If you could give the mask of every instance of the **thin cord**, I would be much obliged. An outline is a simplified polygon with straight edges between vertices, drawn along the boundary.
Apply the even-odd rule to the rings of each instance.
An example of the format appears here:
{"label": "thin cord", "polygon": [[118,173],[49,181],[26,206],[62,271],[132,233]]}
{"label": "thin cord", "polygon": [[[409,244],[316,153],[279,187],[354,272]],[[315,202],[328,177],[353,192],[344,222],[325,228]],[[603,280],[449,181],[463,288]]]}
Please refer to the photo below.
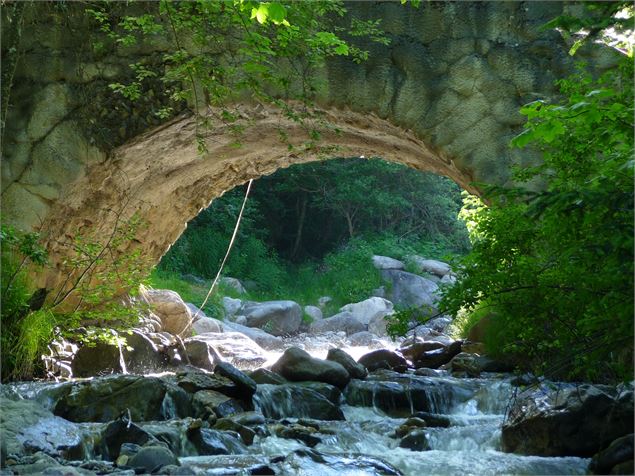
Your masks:
{"label": "thin cord", "polygon": [[221,273],[229,256],[235,240],[243,214],[250,191],[253,180],[252,178],[248,183],[248,184],[244,199],[238,216],[234,230],[225,255],[221,263],[220,267],[214,280],[206,296],[204,301],[196,312],[192,318],[193,322],[206,304],[214,289],[221,275]]}

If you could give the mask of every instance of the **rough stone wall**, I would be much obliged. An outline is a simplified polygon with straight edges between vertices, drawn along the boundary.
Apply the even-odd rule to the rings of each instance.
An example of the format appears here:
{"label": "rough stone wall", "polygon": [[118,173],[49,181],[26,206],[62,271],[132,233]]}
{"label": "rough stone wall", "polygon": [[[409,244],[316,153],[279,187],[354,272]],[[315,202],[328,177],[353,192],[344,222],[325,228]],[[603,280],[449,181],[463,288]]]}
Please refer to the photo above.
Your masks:
{"label": "rough stone wall", "polygon": [[[148,225],[138,240],[149,258],[156,261],[178,237],[187,222],[214,198],[238,184],[297,162],[341,156],[378,156],[449,176],[465,188],[477,192],[472,182],[506,184],[513,152],[508,147],[509,140],[518,133],[523,121],[517,110],[524,102],[555,95],[553,82],[573,68],[567,47],[557,33],[540,31],[539,27],[562,11],[561,2],[424,2],[419,9],[404,7],[397,2],[351,2],[348,7],[359,18],[379,18],[392,43],[388,47],[369,43],[370,59],[360,66],[341,58],[331,60],[323,72],[326,83],[317,100],[328,122],[341,131],[325,134],[318,149],[306,150],[301,146],[309,139],[304,129],[267,108],[245,105],[241,110],[251,124],[240,138],[241,147],[235,147],[236,138],[222,122],[215,122],[207,137],[208,154],[201,158],[196,151],[193,120],[185,115],[140,136],[140,132],[159,123],[151,112],[166,102],[160,85],[153,86],[142,103],[134,106],[121,100],[107,87],[109,82],[125,79],[130,61],[141,59],[151,65],[161,53],[161,47],[144,45],[129,51],[98,55],[90,48],[89,24],[81,6],[70,4],[64,13],[46,3],[36,4],[28,14],[38,18],[23,35],[22,54],[15,75],[2,152],[2,218],[26,229],[41,228],[47,233],[54,264],[67,252],[54,243],[89,230],[106,234],[113,225],[113,212],[126,203],[124,216],[137,212]],[[612,64],[612,56],[600,48],[588,48],[585,55],[600,70]],[[296,147],[292,152],[277,137],[281,126]],[[534,161],[537,157],[526,152],[521,161]],[[57,278],[51,273],[49,284]]]}

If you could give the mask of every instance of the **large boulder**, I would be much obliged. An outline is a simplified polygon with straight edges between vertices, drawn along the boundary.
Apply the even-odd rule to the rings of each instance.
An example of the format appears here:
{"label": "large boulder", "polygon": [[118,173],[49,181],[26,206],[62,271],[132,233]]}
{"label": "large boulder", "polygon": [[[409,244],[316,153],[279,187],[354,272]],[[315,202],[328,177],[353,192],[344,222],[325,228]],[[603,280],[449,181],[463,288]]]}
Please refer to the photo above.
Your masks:
{"label": "large boulder", "polygon": [[617,438],[633,433],[634,403],[632,386],[621,386],[616,389],[583,384],[578,386],[570,386],[558,391],[545,387],[527,393],[516,399],[511,409],[508,420],[504,424],[502,430],[502,447],[504,451],[527,455],[548,456],[567,456],[590,457],[607,446]]}
{"label": "large boulder", "polygon": [[328,332],[344,332],[349,335],[366,330],[367,326],[359,321],[349,312],[342,312],[330,317],[311,323],[310,330],[311,333],[316,334]]}
{"label": "large boulder", "polygon": [[512,372],[514,367],[506,363],[497,361],[486,356],[464,352],[461,352],[452,358],[449,364],[451,372],[463,372],[470,377],[479,377],[482,372]]}
{"label": "large boulder", "polygon": [[304,307],[304,312],[311,320],[311,322],[320,320],[324,318],[322,311],[319,307],[309,305]]}
{"label": "large boulder", "polygon": [[265,417],[274,419],[291,418],[307,418],[323,420],[344,420],[343,413],[337,404],[331,401],[321,393],[310,387],[293,384],[272,385],[268,384],[260,384],[254,397],[254,405]]}
{"label": "large boulder", "polygon": [[246,400],[251,398],[251,396],[256,392],[257,383],[244,373],[232,365],[226,362],[219,362],[214,369],[214,373],[231,381],[235,384],[238,392],[236,396]]}
{"label": "large boulder", "polygon": [[383,317],[392,313],[394,308],[393,303],[385,299],[378,297],[372,297],[363,301],[351,304],[348,304],[340,308],[339,312],[348,312],[356,319],[360,322],[368,326],[370,322],[377,318]]}
{"label": "large boulder", "polygon": [[351,356],[341,349],[332,348],[328,350],[327,359],[328,360],[335,362],[341,365],[347,371],[351,378],[358,379],[364,379],[367,375],[367,369],[361,364],[355,361]]}
{"label": "large boulder", "polygon": [[245,322],[246,326],[260,328],[275,336],[283,336],[292,334],[297,332],[302,321],[302,308],[295,301],[267,301],[269,302],[255,303],[243,306],[242,313],[245,318]]}
{"label": "large boulder", "polygon": [[223,277],[219,280],[219,284],[224,287],[232,290],[240,294],[245,294],[246,290],[242,282],[236,278],[228,277]]}
{"label": "large boulder", "polygon": [[260,329],[248,327],[234,322],[225,321],[223,324],[225,331],[230,331],[243,334],[257,343],[261,347],[268,350],[278,349],[282,347],[283,341],[280,337],[274,336]]}
{"label": "large boulder", "polygon": [[[602,475],[603,474],[633,474],[634,444],[634,434],[631,434],[621,437],[615,440],[605,449],[596,454],[592,459],[589,468],[594,474]],[[629,472],[615,471],[611,471],[616,467],[620,468],[620,466],[630,463]]]}
{"label": "large boulder", "polygon": [[187,416],[191,413],[190,398],[183,389],[160,378],[131,375],[115,375],[86,381],[70,382],[42,390],[38,396],[38,400],[45,402],[52,410],[54,414],[74,422],[102,422],[114,420],[125,413],[134,421],[163,420]]}
{"label": "large boulder", "polygon": [[358,363],[364,366],[370,372],[380,369],[397,369],[404,372],[408,366],[406,359],[401,355],[388,349],[379,349],[366,354],[358,359]]}
{"label": "large boulder", "polygon": [[222,303],[225,314],[225,318],[231,320],[234,316],[238,314],[241,309],[243,305],[242,300],[226,296],[222,298]]}
{"label": "large boulder", "polygon": [[201,317],[193,322],[192,329],[195,335],[210,333],[219,333],[223,332],[223,327],[221,323],[217,320],[212,318],[205,317]]}
{"label": "large boulder", "polygon": [[350,381],[350,375],[343,366],[336,362],[329,360],[318,359],[313,357],[305,351],[296,347],[292,347],[287,349],[277,362],[272,366],[272,370],[290,381],[314,381],[327,383],[342,388]]}
{"label": "large boulder", "polygon": [[427,368],[434,369],[438,368],[442,365],[449,363],[452,359],[454,357],[461,352],[461,341],[455,341],[446,346],[432,350],[421,352],[414,358],[413,363],[415,368]]}
{"label": "large boulder", "polygon": [[402,270],[405,268],[405,264],[402,262],[393,258],[377,255],[373,255],[372,260],[373,266],[377,269],[382,270],[391,269]]}
{"label": "large boulder", "polygon": [[[221,333],[205,333],[185,339],[184,343],[192,364],[211,371],[217,361],[227,361],[240,368],[254,368],[263,364],[267,359],[264,351],[258,344],[248,337],[241,333],[235,332],[225,332]],[[213,362],[209,365],[198,365],[207,363],[207,356],[206,351],[212,358]],[[195,354],[191,353],[190,349],[194,349],[197,353]]]}
{"label": "large boulder", "polygon": [[400,353],[409,360],[413,362],[416,361],[421,354],[428,351],[445,348],[445,346],[441,343],[434,341],[418,340],[403,346],[399,349]]}
{"label": "large boulder", "polygon": [[206,419],[211,415],[221,418],[243,412],[244,410],[240,402],[228,396],[213,390],[200,390],[193,395],[193,400],[192,404],[195,416]]}
{"label": "large boulder", "polygon": [[436,304],[438,300],[436,293],[439,287],[432,281],[412,273],[398,270],[388,269],[381,272],[382,278],[390,284],[389,299],[396,305],[407,308],[412,307],[426,307],[429,312],[436,313]]}
{"label": "large boulder", "polygon": [[148,289],[143,289],[142,295],[156,315],[160,318],[161,322],[162,330],[175,335],[186,336],[190,334],[192,323],[192,316],[190,310],[179,295],[175,292],[170,290]]}
{"label": "large boulder", "polygon": [[57,456],[69,459],[81,459],[85,457],[84,444],[85,435],[79,426],[67,420],[54,415],[36,402],[31,400],[11,400],[0,396],[0,405],[2,409],[0,413],[0,439],[8,454],[14,454],[19,455],[40,452],[53,456]]}
{"label": "large boulder", "polygon": [[441,278],[447,275],[451,272],[451,268],[449,264],[436,260],[424,258],[420,256],[414,255],[408,257],[409,263],[415,268],[416,272],[421,273],[428,273],[433,274]]}

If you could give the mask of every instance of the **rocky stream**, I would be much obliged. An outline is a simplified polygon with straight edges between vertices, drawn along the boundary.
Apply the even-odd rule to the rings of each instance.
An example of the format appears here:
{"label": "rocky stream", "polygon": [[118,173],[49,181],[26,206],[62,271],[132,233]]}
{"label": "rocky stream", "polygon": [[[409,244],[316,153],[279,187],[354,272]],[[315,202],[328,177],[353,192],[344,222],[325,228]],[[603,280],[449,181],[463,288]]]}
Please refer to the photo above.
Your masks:
{"label": "rocky stream", "polygon": [[[54,342],[46,359],[51,379],[0,386],[2,453],[2,474],[87,475],[97,474],[322,475],[498,475],[633,474],[633,383],[613,386],[553,382],[511,374],[508,366],[484,356],[482,343],[452,339],[446,334],[449,318],[439,318],[418,328],[414,334],[392,341],[385,336],[385,317],[392,312],[392,302],[406,299],[434,303],[435,281],[394,268],[395,264],[385,260],[377,265],[393,282],[390,295],[344,306],[334,317],[321,316],[322,302],[303,311],[312,316],[312,324],[302,323],[300,306],[290,301],[256,303],[227,298],[224,322],[209,318],[171,291],[146,290],[142,296],[152,310],[122,346],[78,346],[69,342]],[[449,268],[437,269],[437,280],[449,279]]]}

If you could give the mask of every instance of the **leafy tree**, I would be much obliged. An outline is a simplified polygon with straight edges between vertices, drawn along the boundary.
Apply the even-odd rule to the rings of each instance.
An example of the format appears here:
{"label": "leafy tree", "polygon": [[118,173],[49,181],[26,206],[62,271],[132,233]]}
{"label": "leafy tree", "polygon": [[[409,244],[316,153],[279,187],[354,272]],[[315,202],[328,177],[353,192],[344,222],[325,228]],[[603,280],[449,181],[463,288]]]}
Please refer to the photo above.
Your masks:
{"label": "leafy tree", "polygon": [[490,310],[488,336],[490,350],[496,354],[514,358],[521,366],[560,377],[594,379],[607,381],[632,377],[633,301],[633,57],[624,56],[619,66],[596,79],[582,67],[575,75],[558,82],[564,99],[558,102],[536,101],[520,109],[528,119],[524,132],[514,139],[513,147],[539,147],[543,158],[541,166],[516,169],[516,178],[521,185],[530,181],[546,184],[540,191],[530,191],[528,187],[507,189],[491,188],[487,190],[488,207],[473,201],[466,203],[463,213],[469,225],[473,246],[472,252],[463,260],[458,283],[444,295],[442,306],[456,313],[461,309],[469,312]]}

